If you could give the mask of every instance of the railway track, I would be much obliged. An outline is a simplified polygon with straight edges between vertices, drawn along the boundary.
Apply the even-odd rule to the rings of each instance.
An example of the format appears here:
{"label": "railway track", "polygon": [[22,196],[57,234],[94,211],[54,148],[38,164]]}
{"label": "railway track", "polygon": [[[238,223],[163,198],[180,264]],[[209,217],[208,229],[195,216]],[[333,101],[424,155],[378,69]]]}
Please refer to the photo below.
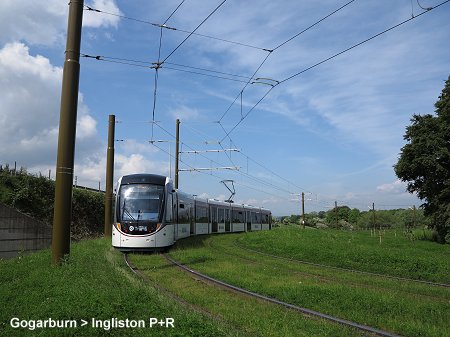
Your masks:
{"label": "railway track", "polygon": [[323,319],[362,331],[367,334],[386,337],[400,336],[397,334],[393,333],[368,326],[336,317],[316,311],[310,309],[304,308],[272,298],[256,293],[244,289],[213,278],[187,267],[179,262],[175,260],[165,253],[164,257],[171,263],[186,272],[208,282],[233,291],[264,301],[282,306],[301,313],[305,315]]}
{"label": "railway track", "polygon": [[362,274],[366,275],[398,280],[403,281],[419,283],[433,286],[440,287],[450,288],[449,284],[420,280],[407,278],[396,276],[382,274],[363,271],[346,268],[332,266],[294,259],[275,255],[267,253],[246,247],[239,244],[236,239],[235,245],[241,249],[251,252],[270,257],[282,260],[293,262],[300,264],[308,265],[325,268],[355,273]]}
{"label": "railway track", "polygon": [[[163,287],[158,284],[135,266],[132,263],[129,258],[127,253],[124,253],[124,258],[125,262],[128,267],[134,274],[138,276],[148,284],[157,289],[176,302],[184,306],[208,317],[214,320],[219,321],[225,324],[233,330],[240,336],[243,332],[248,334],[250,333],[246,331],[239,327],[235,326],[230,322],[199,306],[193,304],[189,302],[178,296],[169,290]],[[262,336],[255,335],[252,331],[251,335],[256,337],[260,337]]]}
{"label": "railway track", "polygon": [[[243,252],[247,252],[254,253],[256,257],[258,255],[271,257],[275,260],[284,261],[300,265],[312,265],[319,268],[325,267],[331,269],[337,269],[342,272],[347,272],[358,273],[358,271],[356,270],[336,268],[331,266],[315,264],[296,260],[268,254],[256,250],[248,249],[237,244],[237,240],[233,240],[234,250],[232,246],[217,245],[211,240],[206,243],[209,249],[219,249],[226,252],[227,256],[234,256],[248,263],[266,265],[268,260],[264,260],[264,263],[248,256],[243,256],[240,254],[238,249],[242,249]],[[301,271],[301,272],[293,270],[292,273],[313,278],[319,279],[323,282],[331,282],[335,281],[335,275],[331,277],[323,276],[317,273],[313,273]],[[416,291],[401,290],[399,287],[397,290],[406,296],[411,296],[415,298],[420,297],[441,301],[448,302],[448,300],[420,293]],[[346,284],[351,287],[369,289],[373,289],[379,292],[382,288],[367,283],[347,282]],[[392,279],[394,281],[410,280],[400,278],[390,277],[389,275],[377,274],[361,272],[360,274],[364,276]],[[286,266],[282,269],[286,271]],[[437,285],[435,282],[433,285]]]}

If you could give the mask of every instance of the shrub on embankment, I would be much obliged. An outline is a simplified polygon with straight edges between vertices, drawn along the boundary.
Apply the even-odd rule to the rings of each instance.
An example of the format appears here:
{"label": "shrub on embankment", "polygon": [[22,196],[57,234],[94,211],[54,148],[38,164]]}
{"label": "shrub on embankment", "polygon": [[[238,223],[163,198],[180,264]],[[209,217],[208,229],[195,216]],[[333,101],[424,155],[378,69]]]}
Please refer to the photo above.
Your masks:
{"label": "shrub on embankment", "polygon": [[[51,225],[53,221],[55,182],[41,175],[34,175],[28,174],[25,169],[15,172],[6,168],[0,168],[0,202],[9,206],[13,207],[19,211],[45,223]],[[77,188],[73,188],[73,195],[71,233],[73,239],[78,240],[84,238],[97,236],[103,234],[104,208],[104,195],[103,193]]]}

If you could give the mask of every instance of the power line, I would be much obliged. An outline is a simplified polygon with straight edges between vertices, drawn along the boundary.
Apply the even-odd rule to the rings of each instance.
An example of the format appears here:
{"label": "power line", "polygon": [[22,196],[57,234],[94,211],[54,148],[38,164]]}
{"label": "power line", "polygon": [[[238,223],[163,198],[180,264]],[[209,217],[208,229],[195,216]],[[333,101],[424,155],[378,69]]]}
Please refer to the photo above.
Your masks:
{"label": "power line", "polygon": [[179,5],[176,7],[165,21],[163,24],[164,26],[176,12],[183,4],[185,1],[186,0],[182,0],[180,4],[179,2]]}
{"label": "power line", "polygon": [[[278,190],[283,191],[289,194],[293,193],[293,192],[265,181],[259,178],[253,176],[240,170],[236,171],[242,175],[243,175],[252,180],[263,184],[269,187],[271,187]],[[198,153],[200,156],[215,164],[220,166],[224,166],[225,165],[212,159],[206,156],[201,153]],[[176,137],[160,125],[156,123],[157,127],[158,127],[170,136],[174,138]],[[194,150],[192,147],[187,144],[183,142],[183,144],[192,150]],[[231,159],[232,158],[228,157],[231,161],[232,165],[237,166]],[[221,144],[219,143],[223,150],[225,150]],[[227,156],[228,156],[227,152],[225,151],[224,151]]]}
{"label": "power line", "polygon": [[[187,73],[204,76],[236,82],[247,83],[247,81],[242,80],[232,77],[249,78],[245,76],[228,73],[212,70],[190,66],[167,62],[162,65],[158,66],[158,62],[140,61],[131,59],[114,57],[106,56],[96,56],[85,54],[80,54],[81,57],[96,59],[96,60],[101,61],[126,65],[150,69],[167,69]],[[177,66],[193,69],[197,69],[208,72],[222,74],[229,76],[229,77],[222,76],[199,72],[198,71],[188,70],[166,66],[166,64],[173,64]]]}
{"label": "power line", "polygon": [[[279,198],[287,200],[287,198],[277,195],[261,189],[255,188],[255,187],[244,184],[245,183],[235,181],[236,184],[242,186],[246,188],[260,192]],[[202,170],[198,170],[194,168],[194,167],[179,159],[179,161],[188,167],[193,171],[201,173],[210,176],[212,176],[220,180],[224,180],[224,178],[215,174],[211,173],[207,173]],[[154,143],[151,144],[163,152],[167,154],[172,158],[174,158],[174,156],[170,153],[158,146]]]}
{"label": "power line", "polygon": [[308,27],[301,31],[285,41],[280,44],[274,48],[273,47],[273,51],[274,51],[286,44],[297,37],[301,35],[321,22],[338,12],[356,0],[351,0],[345,4],[327,15],[314,23]]}
{"label": "power line", "polygon": [[174,54],[176,50],[182,46],[197,30],[217,11],[227,0],[223,0],[199,25],[190,33],[188,35],[184,40],[177,45],[164,59],[161,63],[164,63],[170,56]]}
{"label": "power line", "polygon": [[[288,180],[279,175],[267,167],[257,161],[246,154],[241,150],[240,149],[239,153],[249,159],[254,163],[269,172],[273,175],[287,183],[297,188],[301,191],[305,191],[307,193],[313,193],[304,188],[299,186],[291,181]],[[197,133],[203,137],[207,137],[209,136],[193,128],[188,125],[184,124],[186,128],[187,127],[196,133]],[[239,147],[234,143],[232,139],[230,138],[231,143],[232,141],[232,146],[237,147],[235,148]],[[234,162],[230,159],[231,162],[234,166]],[[219,141],[219,145],[222,146],[222,145]],[[219,124],[222,128],[223,130],[223,126]],[[202,142],[206,144],[206,141]],[[289,193],[291,193],[290,190]]]}
{"label": "power line", "polygon": [[[267,51],[269,52],[266,57],[261,63],[257,69],[254,73],[252,77],[253,78],[259,70],[264,64],[273,51],[278,49],[307,31],[318,24],[341,10],[356,0],[351,0],[342,6],[315,22],[315,23],[304,29],[290,38],[286,40],[273,49]],[[240,96],[242,98],[243,91],[244,91],[250,82],[250,80],[240,92],[234,100],[222,115],[219,119],[219,124],[230,110]],[[241,119],[238,123],[233,129],[228,132],[225,131],[226,135],[223,139],[229,136],[230,133],[247,117],[249,113],[243,116],[241,111]],[[270,83],[263,83],[268,84],[273,87],[272,88],[281,82],[270,79],[268,79],[274,82]],[[271,90],[264,95],[263,100]],[[248,112],[250,112],[257,106],[255,106]],[[242,108],[242,101],[241,103],[241,110]]]}
{"label": "power line", "polygon": [[[161,55],[162,43],[163,31],[163,27],[175,13],[180,7],[184,2],[186,0],[182,0],[182,1],[172,12],[169,16],[164,22],[160,29],[159,45],[158,52],[158,57],[157,62],[155,67],[154,84],[153,106],[152,109],[152,121],[154,122],[155,120],[155,115],[157,96],[157,92],[159,73],[158,71],[161,65],[160,61]],[[151,138],[153,141],[154,129],[154,124],[153,122],[152,125],[152,129]]]}
{"label": "power line", "polygon": [[265,58],[264,59],[260,64],[256,70],[250,78],[246,83],[234,100],[222,115],[219,119],[218,122],[220,123],[230,110],[231,108],[239,97],[242,97],[242,93],[251,82],[251,81],[259,70],[264,64],[266,62],[272,51],[269,51]]}
{"label": "power line", "polygon": [[246,81],[234,78],[225,77],[221,76],[203,73],[194,71],[181,69],[169,67],[164,65],[162,68],[171,70],[183,72],[193,74],[210,77],[213,78],[221,79],[231,81],[237,82],[246,83]]}
{"label": "power line", "polygon": [[117,17],[128,20],[135,21],[141,23],[150,25],[154,27],[168,29],[166,30],[176,31],[184,33],[198,36],[219,41],[231,44],[239,45],[245,47],[266,51],[269,49],[265,48],[256,46],[245,43],[235,41],[216,37],[209,35],[197,33],[193,31],[184,30],[179,28],[167,26],[168,25],[153,22],[141,19],[139,19],[123,15],[109,12],[97,9],[90,6],[85,6],[85,10],[103,14]]}
{"label": "power line", "polygon": [[273,88],[298,76],[310,70],[343,54],[359,46],[372,40],[373,39],[401,26],[406,23],[419,17],[424,14],[428,13],[432,10],[437,8],[449,2],[450,0],[447,0],[415,16],[405,20],[393,26],[362,41],[354,45],[321,61],[301,71],[274,84],[254,106],[236,123],[232,129],[227,132],[225,136],[222,140],[228,137],[242,122],[263,100],[272,90]]}
{"label": "power line", "polygon": [[433,7],[431,7],[426,11],[422,12],[417,15],[407,19],[395,25],[364,40],[329,57],[303,70],[285,79],[280,81],[280,84],[285,82],[302,74],[310,70],[343,54],[374,39],[384,34],[405,24],[423,15],[424,14],[428,13],[432,10],[437,8],[449,2],[450,0],[447,0]]}

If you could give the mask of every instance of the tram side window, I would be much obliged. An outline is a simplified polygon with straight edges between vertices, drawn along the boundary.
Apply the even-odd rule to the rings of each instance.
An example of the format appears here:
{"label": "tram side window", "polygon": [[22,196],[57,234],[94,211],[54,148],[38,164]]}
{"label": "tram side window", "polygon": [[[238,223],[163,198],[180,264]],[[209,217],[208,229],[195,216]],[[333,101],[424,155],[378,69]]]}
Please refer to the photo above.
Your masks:
{"label": "tram side window", "polygon": [[263,214],[263,218],[262,222],[263,221],[262,223],[264,224],[268,224],[269,222],[269,218],[267,214]]}
{"label": "tram side window", "polygon": [[244,216],[243,211],[233,210],[232,213],[232,219],[233,223],[243,223],[244,221]]}
{"label": "tram side window", "polygon": [[225,222],[224,213],[224,209],[220,208],[218,210],[218,221],[219,223],[223,223]]}
{"label": "tram side window", "polygon": [[259,223],[260,225],[261,221],[261,213],[257,212],[256,215],[256,223]]}
{"label": "tram side window", "polygon": [[196,222],[199,223],[208,223],[208,219],[207,208],[202,206],[196,206]]}
{"label": "tram side window", "polygon": [[185,224],[190,223],[189,218],[189,208],[185,208],[185,205],[180,203],[179,205],[178,218],[178,223],[181,224]]}

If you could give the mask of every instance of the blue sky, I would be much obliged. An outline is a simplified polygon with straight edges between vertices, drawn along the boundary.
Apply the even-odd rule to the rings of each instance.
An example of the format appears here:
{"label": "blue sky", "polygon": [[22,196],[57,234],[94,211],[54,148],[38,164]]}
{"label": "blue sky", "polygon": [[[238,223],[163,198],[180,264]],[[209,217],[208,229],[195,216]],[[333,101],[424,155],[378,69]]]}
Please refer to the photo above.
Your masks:
{"label": "blue sky", "polygon": [[[174,136],[176,117],[181,120],[180,132],[183,151],[235,148],[240,152],[220,153],[182,154],[180,169],[239,166],[239,171],[219,170],[200,172],[180,172],[180,189],[200,196],[223,199],[230,195],[220,180],[231,179],[235,181],[236,192],[235,201],[269,208],[277,215],[300,213],[297,194],[307,192],[306,211],[330,209],[335,202],[364,210],[374,202],[378,210],[419,205],[421,200],[405,192],[405,184],[398,181],[392,170],[404,141],[403,134],[412,114],[434,113],[434,105],[450,72],[450,4],[445,4],[420,16],[401,26],[285,82],[291,76],[386,29],[423,12],[419,5],[432,8],[442,1],[426,0],[378,1],[372,0],[354,1],[304,33],[273,51],[254,77],[268,78],[282,83],[273,87],[263,83],[246,84],[269,53],[262,49],[273,49],[328,14],[345,5],[349,1],[227,1],[198,29],[197,33],[256,47],[251,47],[195,35],[190,36],[172,55],[174,50],[187,35],[180,30],[193,31],[222,1],[186,0],[165,24],[178,30],[162,29],[161,60],[169,56],[158,72],[154,125],[153,116],[155,69],[81,58],[81,69],[75,169],[78,184],[97,187],[99,180],[104,187],[108,114],[116,114],[116,139],[124,140],[116,143],[116,179],[123,174],[143,172],[173,175]],[[46,173],[55,169],[61,83],[68,9],[67,2],[51,0],[44,5],[33,1],[3,1],[0,5],[0,125],[3,131],[0,137],[0,164],[16,162],[30,171]],[[95,0],[84,2],[89,6],[115,15],[85,11],[81,52],[85,54],[151,62],[157,62],[161,29],[152,25],[125,19],[124,16],[160,24],[164,22],[182,1],[128,1]],[[234,79],[228,80],[191,73],[185,71],[201,72]],[[215,72],[200,71],[189,67],[208,69]],[[152,145],[149,140],[166,141]],[[239,123],[227,138],[226,133]],[[269,90],[267,96],[252,109]]]}

